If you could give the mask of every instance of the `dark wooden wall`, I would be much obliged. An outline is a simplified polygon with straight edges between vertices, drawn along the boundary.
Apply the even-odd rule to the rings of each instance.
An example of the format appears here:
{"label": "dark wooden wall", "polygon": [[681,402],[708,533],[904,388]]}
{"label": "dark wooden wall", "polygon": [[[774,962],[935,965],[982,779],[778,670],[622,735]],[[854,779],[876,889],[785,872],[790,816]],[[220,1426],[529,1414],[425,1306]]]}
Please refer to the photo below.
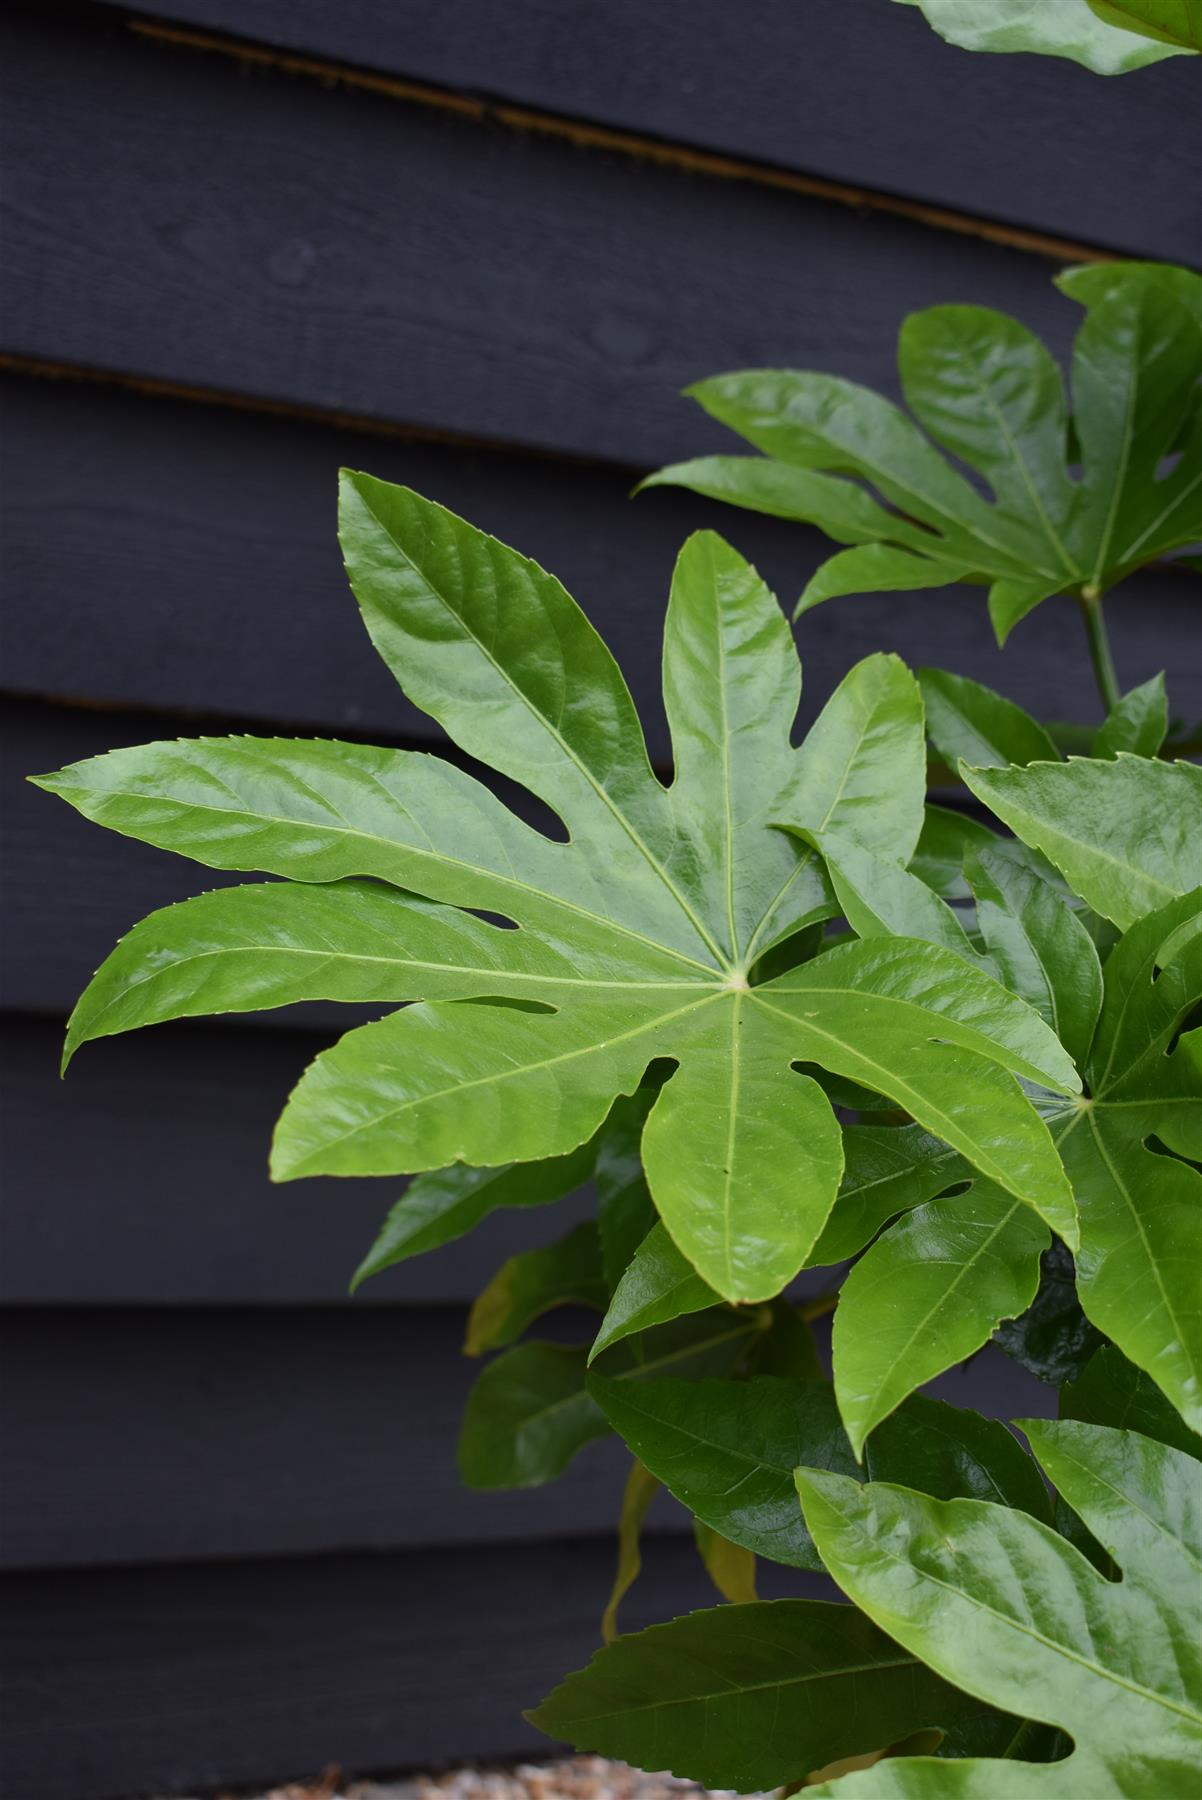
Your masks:
{"label": "dark wooden wall", "polygon": [[[88,1050],[63,1086],[55,1068],[63,1010],[132,919],[213,879],[85,824],[19,778],[117,744],[231,724],[421,743],[431,734],[372,655],[341,577],[334,536],[334,472],[342,461],[415,484],[558,571],[614,643],[664,752],[655,686],[658,625],[675,546],[699,522],[717,523],[791,600],[824,550],[818,536],[663,493],[626,499],[638,472],[723,441],[677,394],[690,377],[752,362],[821,365],[893,390],[893,335],[907,309],[951,298],[1011,308],[1064,351],[1076,312],[1049,284],[1060,261],[1103,252],[1198,260],[1193,69],[1173,62],[1111,84],[1066,65],[956,53],[889,0],[558,0],[159,0],[140,15],[96,3],[6,7],[0,26],[4,152],[2,325],[5,760],[3,1333],[5,1615],[13,1693],[1,1732],[8,1793],[24,1800],[108,1800],[148,1789],[284,1776],[336,1759],[361,1770],[531,1746],[519,1709],[592,1648],[622,1459],[601,1444],[553,1491],[473,1497],[456,1486],[452,1444],[468,1372],[458,1353],[466,1300],[502,1257],[561,1228],[549,1215],[495,1221],[475,1238],[344,1298],[347,1278],[396,1184],[319,1182],[273,1191],[263,1169],[271,1118],[329,1025],[326,1013],[167,1029]],[[1043,716],[1094,716],[1072,609],[1051,604],[1021,627],[1004,658],[990,647],[980,596],[950,593],[842,602],[807,618],[801,636],[810,713],[852,660],[881,646],[1000,682]],[[1168,665],[1178,711],[1202,710],[1202,671],[1185,665],[1191,583],[1151,573],[1113,607],[1119,669],[1131,683]],[[634,1620],[707,1600],[677,1520],[665,1510]],[[950,1388],[996,1410],[1048,1403],[987,1361]]]}

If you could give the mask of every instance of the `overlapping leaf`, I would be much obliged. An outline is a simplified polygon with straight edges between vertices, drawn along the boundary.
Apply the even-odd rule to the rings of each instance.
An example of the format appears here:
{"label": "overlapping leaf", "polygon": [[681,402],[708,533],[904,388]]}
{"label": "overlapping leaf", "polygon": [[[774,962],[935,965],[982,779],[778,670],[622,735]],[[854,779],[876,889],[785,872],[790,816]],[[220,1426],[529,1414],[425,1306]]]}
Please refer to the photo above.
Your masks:
{"label": "overlapping leaf", "polygon": [[[662,470],[645,485],[677,485],[754,509],[815,524],[845,548],[817,570],[802,596],[799,611],[839,595],[927,589],[965,581],[989,586],[989,609],[999,641],[1033,608],[1053,594],[1074,594],[1090,605],[1133,569],[1202,537],[1202,280],[1183,269],[1133,263],[1065,272],[1060,285],[1088,309],[1073,350],[1071,420],[1059,370],[1044,345],[1016,320],[979,306],[938,306],[909,316],[900,331],[899,366],[909,413],[855,382],[815,372],[752,370],[706,379],[688,390],[706,411],[754,445],[761,457],[710,456]],[[1088,30],[1107,33],[1081,0],[1059,0],[1079,7]]]}
{"label": "overlapping leaf", "polygon": [[461,1195],[467,1214],[489,1204],[479,1168],[564,1158],[593,1136],[619,1096],[634,1096],[652,1062],[671,1062],[640,1139],[654,1204],[677,1247],[720,1296],[749,1301],[773,1296],[806,1260],[828,1217],[842,1176],[842,1139],[827,1097],[804,1063],[885,1095],[1024,1203],[1070,1233],[1072,1202],[1049,1135],[1014,1076],[1071,1093],[1076,1072],[1039,1016],[953,952],[905,940],[852,943],[750,986],[765,954],[838,908],[819,849],[826,836],[902,865],[914,854],[923,822],[922,704],[916,683],[893,657],[869,657],[842,683],[799,750],[789,742],[801,680],[788,626],[755,572],[712,533],[691,539],[678,563],[665,629],[664,690],[676,771],[670,788],[653,775],[631,698],[605,645],[556,581],[524,558],[409,491],[351,474],[344,478],[340,535],[368,631],[412,701],[436,717],[461,748],[527,788],[564,823],[562,842],[527,827],[475,779],[429,756],[351,745],[234,739],[145,746],[76,765],[43,782],[100,823],[212,865],[286,877],[281,883],[224,890],[152,916],[116,949],[78,1005],[67,1046],[141,1022],[314,998],[416,1002],[350,1033],[308,1069],[279,1121],[272,1154],[275,1177],[384,1174],[477,1165]]}
{"label": "overlapping leaf", "polygon": [[1202,1772],[1202,1678],[1198,1600],[1202,1571],[1199,1469],[1192,1457],[1133,1433],[1077,1423],[1027,1421],[1023,1427],[1047,1476],[1122,1570],[1122,1581],[1109,1581],[1055,1531],[1021,1512],[975,1500],[937,1501],[885,1483],[861,1487],[837,1474],[799,1469],[797,1479],[807,1523],[829,1572],[858,1606],[923,1663],[980,1699],[1066,1731],[1074,1746],[1062,1761],[897,1759],[815,1789],[816,1795],[869,1800],[1000,1800],[1151,1800],[1196,1791]]}
{"label": "overlapping leaf", "polygon": [[1131,71],[1184,51],[1202,49],[1202,34],[1194,0],[899,0],[904,4],[917,5],[936,32],[948,42],[966,50],[1003,53],[1030,52],[1069,59],[1105,76]]}

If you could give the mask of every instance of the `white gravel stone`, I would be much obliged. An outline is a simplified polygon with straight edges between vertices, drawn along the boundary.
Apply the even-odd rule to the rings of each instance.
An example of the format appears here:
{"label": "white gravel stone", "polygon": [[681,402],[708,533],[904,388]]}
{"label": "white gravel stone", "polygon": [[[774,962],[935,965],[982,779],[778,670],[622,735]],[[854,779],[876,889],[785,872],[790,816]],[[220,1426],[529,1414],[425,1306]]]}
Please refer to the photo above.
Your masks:
{"label": "white gravel stone", "polygon": [[330,1770],[314,1780],[289,1783],[256,1795],[221,1795],[217,1800],[681,1800],[713,1794],[715,1800],[735,1800],[723,1790],[706,1790],[669,1774],[648,1774],[600,1757],[583,1756],[540,1764],[524,1763],[505,1768],[471,1766],[383,1781],[343,1779],[339,1771]]}

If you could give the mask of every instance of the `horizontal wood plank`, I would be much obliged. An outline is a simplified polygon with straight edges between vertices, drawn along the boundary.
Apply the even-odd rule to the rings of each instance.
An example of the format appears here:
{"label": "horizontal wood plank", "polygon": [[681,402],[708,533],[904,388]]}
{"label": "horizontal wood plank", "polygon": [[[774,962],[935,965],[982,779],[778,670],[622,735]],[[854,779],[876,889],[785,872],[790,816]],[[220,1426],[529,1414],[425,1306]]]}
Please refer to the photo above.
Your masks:
{"label": "horizontal wood plank", "polygon": [[53,15],[6,15],[3,26],[3,151],[9,172],[1,295],[5,350],[18,354],[644,466],[724,441],[679,400],[678,389],[698,375],[748,364],[816,365],[878,386],[893,387],[895,329],[907,310],[937,301],[979,301],[1017,312],[1063,351],[1079,310],[1051,288],[1052,262],[881,213],[862,213],[815,198],[716,180],[272,72],[243,73],[228,59],[166,48],[120,33],[64,31]]}
{"label": "horizontal wood plank", "polygon": [[[575,1542],[220,1565],[14,1576],[1,1583],[6,1690],[0,1724],[6,1800],[128,1800],[132,1794],[185,1793],[313,1776],[332,1763],[359,1775],[555,1749],[520,1716],[598,1648],[598,1620],[612,1581],[614,1549],[608,1538]],[[644,1574],[624,1603],[623,1622],[633,1629],[716,1601],[689,1542],[654,1537],[646,1545]],[[824,1577],[769,1570],[764,1591],[833,1597]]]}
{"label": "horizontal wood plank", "polygon": [[[534,557],[561,577],[609,641],[627,674],[659,762],[669,756],[659,692],[659,642],[673,560],[690,530],[715,527],[753,560],[788,608],[831,545],[817,532],[662,490],[629,500],[630,475],[611,468],[362,434],[137,394],[114,385],[0,377],[0,541],[10,594],[4,680],[12,690],[83,697],[92,702],[232,717],[330,733],[429,740],[438,728],[406,701],[366,638],[342,570],[335,533],[335,473],[342,463],[415,487]],[[914,665],[939,663],[1003,688],[1040,715],[1091,719],[1097,711],[1077,611],[1070,601],[1052,601],[1019,627],[1004,653],[994,647],[980,588],[927,594],[870,596],[833,603],[806,617],[797,634],[807,676],[802,716],[808,720],[851,664],[877,648],[894,649]],[[1202,580],[1148,574],[1126,585],[1109,607],[1120,676],[1131,684],[1181,660],[1176,648],[1191,628]],[[67,761],[73,731],[103,749],[106,729],[133,731],[132,739],[201,729],[189,720],[68,721],[61,742],[28,747],[26,771]],[[1186,717],[1202,714],[1202,666],[1174,671],[1175,704]],[[21,815],[49,829],[53,803],[32,795]]]}
{"label": "horizontal wood plank", "polygon": [[458,0],[400,7],[388,0],[142,0],[142,14],[395,76],[406,77],[809,174],[1144,254],[1186,258],[1198,252],[1198,221],[1189,199],[1197,162],[1189,119],[1196,101],[1192,68],[1179,62],[1161,65],[1130,80],[1107,82],[1054,58],[968,56],[941,43],[920,18],[877,0],[760,0],[752,21],[722,0],[605,0],[584,8]]}
{"label": "horizontal wood plank", "polygon": [[[165,1309],[12,1311],[0,1324],[10,1376],[0,1397],[0,1433],[6,1470],[2,1561],[9,1567],[134,1563],[560,1537],[607,1530],[616,1519],[627,1458],[617,1438],[586,1446],[559,1481],[537,1490],[479,1494],[460,1487],[453,1458],[460,1411],[476,1366],[460,1355],[464,1309],[414,1306],[402,1309]],[[1057,1395],[993,1349],[933,1385],[932,1391],[993,1416],[1048,1415]],[[588,1326],[564,1313],[544,1322],[538,1334],[584,1340]],[[680,1509],[666,1500],[656,1520],[671,1530],[682,1525]]]}
{"label": "horizontal wood plank", "polygon": [[352,1305],[355,1310],[405,1303],[468,1303],[509,1255],[553,1240],[593,1210],[589,1194],[548,1207],[498,1212],[464,1239],[376,1276],[350,1302],[347,1284],[405,1181],[316,1179],[278,1186],[267,1179],[267,1152],[275,1117],[308,1061],[339,1034],[337,1024],[323,1034],[180,1024],[107,1041],[83,1050],[64,1082],[57,1076],[61,1031],[50,1020],[0,1017],[0,1127],[6,1172],[0,1197],[0,1305]]}

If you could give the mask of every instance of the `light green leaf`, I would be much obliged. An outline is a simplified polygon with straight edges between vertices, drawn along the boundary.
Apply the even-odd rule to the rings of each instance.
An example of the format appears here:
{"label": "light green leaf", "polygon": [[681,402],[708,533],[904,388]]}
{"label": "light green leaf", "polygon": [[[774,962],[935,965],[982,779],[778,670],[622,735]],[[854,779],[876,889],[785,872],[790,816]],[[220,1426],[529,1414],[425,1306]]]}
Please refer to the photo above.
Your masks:
{"label": "light green leaf", "polygon": [[[966,50],[1007,53],[1030,52],[1070,59],[1101,75],[1113,75],[1138,69],[1181,51],[1165,44],[1148,41],[1154,35],[1141,28],[1120,26],[1118,17],[1109,17],[1109,7],[1086,0],[900,0],[905,4],[918,5],[936,32],[948,42]],[[1131,0],[1124,0],[1124,12],[1130,9]]]}
{"label": "light green leaf", "polygon": [[1019,706],[982,684],[944,670],[925,668],[917,671],[925,708],[927,732],[936,750],[953,772],[962,760],[976,767],[1002,767],[1058,758],[1057,749],[1045,730]]}
{"label": "light green leaf", "polygon": [[1023,1421],[1037,1459],[1069,1504],[1122,1567],[1122,1581],[1109,1581],[1055,1531],[1021,1512],[973,1500],[934,1501],[894,1485],[858,1486],[840,1475],[800,1469],[796,1477],[807,1522],[829,1571],[853,1601],[913,1655],[982,1700],[1063,1729],[1073,1739],[1073,1753],[1059,1762],[911,1759],[881,1763],[868,1774],[819,1786],[816,1797],[954,1797],[963,1800],[1155,1800],[1196,1789],[1202,1764],[1202,1682],[1199,1678],[1197,1597],[1201,1572],[1198,1463],[1176,1451],[1131,1433],[1067,1422]]}
{"label": "light green leaf", "polygon": [[902,936],[937,944],[994,974],[994,969],[971,944],[953,911],[920,878],[897,864],[831,832],[820,835],[805,834],[823,854],[843,915],[860,938]]}
{"label": "light green leaf", "polygon": [[835,1318],[833,1346],[835,1393],[852,1447],[858,1456],[870,1431],[917,1388],[978,1350],[990,1337],[1001,1319],[1018,1316],[1031,1304],[1039,1284],[1040,1258],[1049,1241],[1047,1229],[1030,1210],[988,1182],[975,1182],[969,1192],[930,1201],[906,1213],[880,1237],[855,1266],[843,1286]]}
{"label": "light green leaf", "polygon": [[858,1124],[844,1127],[845,1170],[839,1194],[825,1229],[811,1254],[810,1266],[824,1266],[844,1261],[863,1249],[892,1218],[929,1200],[972,1175],[966,1159],[918,1125],[888,1126]]}
{"label": "light green leaf", "polygon": [[590,1362],[613,1344],[644,1329],[717,1304],[720,1296],[703,1280],[675,1244],[662,1223],[657,1223],[645,1238],[618,1283],[590,1353]]}
{"label": "light green leaf", "polygon": [[621,1639],[597,1652],[587,1667],[569,1676],[529,1717],[540,1730],[582,1749],[622,1759],[642,1768],[667,1770],[709,1786],[751,1792],[801,1782],[809,1771],[842,1757],[881,1747],[926,1726],[941,1726],[954,1746],[981,1730],[983,1708],[937,1678],[853,1608],[818,1601],[784,1600],[705,1610]]}
{"label": "light green leaf", "polygon": [[977,923],[1000,979],[1039,1013],[1053,1029],[1075,1063],[1082,1065],[1089,1048],[1102,1001],[1102,969],[1094,943],[1083,925],[1061,898],[1004,842],[970,854],[965,869],[977,903]]}
{"label": "light green leaf", "polygon": [[472,1357],[513,1344],[531,1323],[559,1305],[577,1305],[603,1312],[609,1297],[602,1270],[599,1234],[595,1222],[585,1220],[555,1244],[519,1253],[508,1259],[475,1300],[469,1314],[464,1349]]}
{"label": "light green leaf", "polygon": [[694,1534],[699,1554],[711,1580],[723,1599],[733,1604],[748,1604],[757,1601],[756,1578],[756,1561],[754,1555],[743,1547],[733,1544],[700,1520],[694,1520]]}
{"label": "light green leaf", "polygon": [[370,1252],[358,1268],[351,1284],[352,1291],[372,1275],[465,1235],[496,1209],[546,1204],[570,1194],[583,1185],[592,1173],[595,1145],[589,1142],[563,1155],[532,1163],[483,1168],[455,1166],[418,1175],[390,1210]]}
{"label": "light green leaf", "polygon": [[895,1480],[947,1498],[960,1494],[1002,1499],[1049,1517],[1046,1494],[1029,1461],[1004,1426],[917,1395],[872,1435],[865,1452],[866,1472],[860,1474],[829,1383],[757,1376],[748,1381],[618,1381],[592,1373],[588,1388],[633,1452],[695,1516],[753,1554],[788,1566],[816,1570],[822,1566],[797,1506],[793,1474],[799,1462],[863,1478]]}
{"label": "light green leaf", "polygon": [[619,1523],[618,1562],[613,1585],[601,1623],[602,1642],[609,1643],[617,1636],[617,1622],[620,1603],[641,1572],[641,1532],[649,1508],[662,1484],[636,1460],[630,1469],[625,1487]]}
{"label": "light green leaf", "polygon": [[[902,324],[898,363],[909,413],[850,381],[816,372],[749,370],[713,377],[688,390],[707,411],[762,452],[766,466],[758,473],[743,459],[719,459],[738,466],[715,477],[710,460],[669,471],[665,479],[741,504],[814,523],[847,547],[816,572],[802,597],[802,610],[838,594],[941,587],[962,580],[985,586],[999,642],[1034,607],[1055,594],[1095,600],[1132,570],[1202,536],[1202,408],[1196,393],[1202,361],[1202,331],[1181,274],[1158,264],[1116,264],[1103,283],[1064,286],[1088,305],[1073,356],[1071,416],[1059,370],[1046,349],[1017,319],[973,305],[938,306],[913,314]],[[1012,0],[1029,20],[1071,5],[1085,37],[1134,45],[1135,57],[1154,60],[1167,52],[1100,24],[1082,0]],[[926,0],[968,16],[976,0]]]}
{"label": "light green leaf", "polygon": [[970,898],[970,890],[963,874],[965,859],[970,849],[987,847],[998,841],[997,836],[981,823],[953,810],[928,803],[924,811],[924,822],[917,849],[909,864],[909,870],[946,901]]}
{"label": "light green leaf", "polygon": [[[151,746],[78,765],[47,781],[81,810],[123,832],[226,868],[261,867],[300,886],[211,896],[148,923],[112,958],[76,1019],[78,1035],[219,1004],[226,1010],[307,995],[404,997],[415,1004],[353,1032],[314,1062],[292,1094],[273,1141],[273,1175],[410,1173],[462,1164],[478,1171],[563,1158],[593,1137],[620,1098],[631,1100],[624,1159],[644,1158],[653,1202],[674,1242],[712,1289],[735,1302],[771,1298],[795,1275],[824,1227],[842,1174],[841,1135],[814,1068],[887,1094],[993,1174],[999,1131],[1015,1140],[1010,1182],[1036,1205],[1067,1198],[1048,1131],[1008,1073],[1071,1092],[1077,1080],[1048,1028],[996,984],[955,983],[931,946],[854,945],[823,953],[820,984],[789,964],[818,948],[806,931],[838,908],[820,853],[773,822],[824,832],[901,863],[911,858],[923,823],[922,696],[897,658],[871,656],[845,678],[799,750],[791,742],[801,678],[789,630],[772,595],[730,547],[706,532],[686,543],[674,577],[665,636],[664,692],[677,776],[668,788],[652,773],[634,707],[608,650],[558,583],[535,564],[412,492],[349,473],[342,483],[342,537],[352,581],[371,635],[411,700],[438,719],[461,747],[536,794],[560,819],[560,838],[525,827],[483,785],[432,757],[353,746],[242,740]],[[651,1224],[638,1178],[600,1218],[607,1279],[613,1282]],[[425,1230],[403,1202],[390,1240],[407,1254]]]}
{"label": "light green leaf", "polygon": [[1024,842],[1043,853],[1089,906],[1125,930],[1138,918],[1202,883],[1202,770],[1185,762],[1164,763],[1120,753],[1113,762],[1074,758],[1063,764],[1035,763],[1024,769],[960,769],[969,787]]}
{"label": "light green leaf", "polygon": [[1144,757],[1155,757],[1163,744],[1168,731],[1168,712],[1163,673],[1159,673],[1121,698],[1095,736],[1091,754],[1097,758],[1112,758],[1122,751]]}

